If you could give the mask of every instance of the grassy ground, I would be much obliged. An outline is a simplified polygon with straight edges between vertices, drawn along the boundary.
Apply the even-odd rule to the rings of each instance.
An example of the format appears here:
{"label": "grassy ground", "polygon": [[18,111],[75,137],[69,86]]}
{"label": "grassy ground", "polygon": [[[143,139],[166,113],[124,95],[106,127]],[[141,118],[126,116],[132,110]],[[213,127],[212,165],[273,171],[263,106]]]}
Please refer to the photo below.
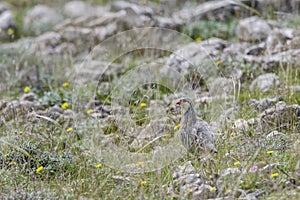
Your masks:
{"label": "grassy ground", "polygon": [[[259,191],[265,194],[259,198],[266,199],[300,199],[299,187],[300,149],[299,133],[295,126],[283,131],[286,143],[286,147],[279,150],[272,148],[273,142],[266,144],[264,138],[267,133],[258,133],[252,126],[248,132],[235,132],[230,126],[222,127],[221,133],[225,133],[217,138],[217,147],[219,152],[204,162],[192,155],[183,155],[173,162],[159,170],[142,173],[130,173],[110,167],[93,152],[91,146],[89,133],[97,132],[102,125],[103,121],[98,121],[88,117],[83,122],[79,123],[71,119],[60,119],[56,122],[48,118],[33,119],[24,115],[6,113],[2,116],[8,116],[11,120],[4,120],[0,125],[0,175],[1,179],[0,194],[3,198],[22,199],[38,198],[49,199],[74,199],[85,198],[118,199],[172,199],[168,188],[174,187],[176,192],[178,186],[173,186],[173,173],[177,167],[191,161],[197,172],[203,176],[205,183],[213,187],[210,192],[210,197],[222,197],[227,196],[232,199],[244,194]],[[249,119],[259,114],[244,103],[253,98],[258,99],[268,97],[279,97],[288,104],[300,104],[300,94],[288,89],[291,85],[300,85],[300,79],[299,66],[290,66],[275,70],[281,81],[281,86],[268,93],[250,92],[248,86],[251,80],[244,81],[239,94],[235,97],[242,107],[238,110],[237,118]],[[31,91],[38,96],[36,103],[49,107],[56,104],[60,106],[67,102],[71,102],[73,89],[73,82],[59,73],[53,73],[51,77],[43,77],[43,87],[31,87]],[[224,37],[224,39],[235,39],[232,29],[236,21],[229,25],[218,23],[205,22],[189,25],[182,30],[195,39],[205,39],[213,36]],[[30,84],[24,80],[20,80],[16,83],[7,82],[8,88],[5,93],[1,94],[1,99],[17,99],[24,93],[23,89]],[[115,127],[111,123],[107,123],[105,135],[114,135],[114,138],[123,137],[122,131]],[[21,6],[25,4],[29,6],[38,2],[32,1],[10,1],[14,5]],[[212,114],[209,109],[215,105],[209,105],[204,117],[209,120]],[[225,175],[227,170],[233,168],[240,172]],[[136,167],[147,164],[136,160]],[[68,108],[72,109],[73,104],[69,103]],[[203,29],[215,31],[202,32]],[[286,22],[289,27],[293,23]],[[58,66],[63,69],[68,66]],[[135,112],[140,112],[138,107]],[[68,86],[62,84],[68,82]]]}

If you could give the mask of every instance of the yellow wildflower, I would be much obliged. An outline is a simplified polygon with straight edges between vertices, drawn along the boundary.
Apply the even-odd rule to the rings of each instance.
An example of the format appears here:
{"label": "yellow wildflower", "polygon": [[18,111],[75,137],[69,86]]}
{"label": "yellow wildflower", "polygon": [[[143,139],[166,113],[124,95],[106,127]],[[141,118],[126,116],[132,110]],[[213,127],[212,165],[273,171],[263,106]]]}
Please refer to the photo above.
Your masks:
{"label": "yellow wildflower", "polygon": [[90,114],[94,112],[92,109],[89,109],[85,112],[88,114]]}
{"label": "yellow wildflower", "polygon": [[96,168],[101,168],[102,167],[102,163],[98,163],[96,166],[98,167]]}
{"label": "yellow wildflower", "polygon": [[67,82],[65,82],[61,85],[64,87],[68,87],[69,85],[69,83]]}
{"label": "yellow wildflower", "polygon": [[7,30],[7,34],[10,36],[14,35],[14,31],[15,33],[14,29],[10,28]]}
{"label": "yellow wildflower", "polygon": [[235,163],[234,161],[234,166],[237,166],[241,164],[239,163],[241,162],[237,161]]}
{"label": "yellow wildflower", "polygon": [[140,107],[146,107],[148,105],[145,103],[140,103]]}
{"label": "yellow wildflower", "polygon": [[179,124],[175,126],[174,129],[175,130],[179,129],[180,128],[180,124]]}
{"label": "yellow wildflower", "polygon": [[63,109],[67,109],[69,105],[68,104],[67,102],[66,102],[62,104],[61,107]]}
{"label": "yellow wildflower", "polygon": [[10,154],[8,153],[4,155],[6,156],[4,157],[9,157]]}
{"label": "yellow wildflower", "polygon": [[267,150],[267,154],[271,155],[275,152],[273,150],[269,150],[268,152]]}
{"label": "yellow wildflower", "polygon": [[188,189],[187,191],[188,193],[192,193],[194,191],[192,189]]}
{"label": "yellow wildflower", "polygon": [[23,91],[26,93],[30,92],[30,90],[31,90],[29,86],[26,86]]}
{"label": "yellow wildflower", "polygon": [[275,173],[271,174],[271,177],[276,177],[280,174],[278,173]]}
{"label": "yellow wildflower", "polygon": [[194,40],[197,42],[201,42],[202,40],[202,38],[200,37],[198,37]]}
{"label": "yellow wildflower", "polygon": [[217,66],[221,64],[221,61],[219,60],[217,61],[216,62],[215,64],[217,65]]}
{"label": "yellow wildflower", "polygon": [[9,165],[12,166],[16,165],[17,164],[14,160],[13,162],[10,162]]}
{"label": "yellow wildflower", "polygon": [[145,180],[143,181],[142,182],[141,180],[140,185],[146,185],[147,183],[147,181]]}
{"label": "yellow wildflower", "polygon": [[41,172],[44,168],[45,167],[41,166],[36,169],[36,173],[37,173]]}
{"label": "yellow wildflower", "polygon": [[225,194],[227,194],[231,193],[231,190],[229,189],[228,188],[225,192]]}
{"label": "yellow wildflower", "polygon": [[20,129],[19,134],[22,135],[23,133],[22,129],[21,131]]}
{"label": "yellow wildflower", "polygon": [[216,190],[216,188],[215,187],[211,187],[210,190],[212,192]]}
{"label": "yellow wildflower", "polygon": [[139,167],[143,165],[145,163],[143,162],[138,162],[137,164]]}
{"label": "yellow wildflower", "polygon": [[70,126],[67,130],[67,132],[69,132],[73,131],[73,128],[71,127]]}

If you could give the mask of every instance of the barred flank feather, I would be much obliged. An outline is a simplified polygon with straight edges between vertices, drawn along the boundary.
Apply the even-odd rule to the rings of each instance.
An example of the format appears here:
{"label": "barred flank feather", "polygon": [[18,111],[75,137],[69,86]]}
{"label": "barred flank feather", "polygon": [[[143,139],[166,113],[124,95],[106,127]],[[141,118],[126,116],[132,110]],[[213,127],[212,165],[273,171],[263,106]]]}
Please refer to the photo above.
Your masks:
{"label": "barred flank feather", "polygon": [[180,136],[182,144],[184,145],[186,149],[192,152],[196,153],[200,151],[201,150],[209,150],[214,152],[218,152],[215,146],[215,140],[214,133],[207,122],[197,117],[196,113],[193,107],[191,100],[185,98],[180,100],[175,104],[177,104],[182,106],[186,103],[188,107],[187,109],[183,114],[180,124]]}

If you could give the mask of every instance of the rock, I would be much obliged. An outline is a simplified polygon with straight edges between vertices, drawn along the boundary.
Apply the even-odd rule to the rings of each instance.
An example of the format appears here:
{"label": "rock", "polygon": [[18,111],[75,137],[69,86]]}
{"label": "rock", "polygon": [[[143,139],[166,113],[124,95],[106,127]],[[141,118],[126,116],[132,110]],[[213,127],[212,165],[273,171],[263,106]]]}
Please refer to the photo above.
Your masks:
{"label": "rock", "polygon": [[236,33],[239,39],[243,41],[253,42],[265,40],[268,36],[270,33],[272,29],[272,27],[265,21],[256,16],[255,16],[253,17],[252,17],[241,20],[240,21],[237,28],[237,33]]}
{"label": "rock", "polygon": [[242,41],[238,43],[234,43],[230,44],[223,50],[224,56],[232,56],[242,54],[244,54],[247,50],[249,47],[250,49],[252,45],[251,44],[247,42],[242,42]]}
{"label": "rock", "polygon": [[177,20],[173,18],[163,17],[159,16],[155,16],[154,18],[155,22],[155,26],[158,27],[165,28],[178,29],[180,26],[180,22]]}
{"label": "rock", "polygon": [[88,49],[87,48],[92,46],[95,45],[94,36],[93,38],[93,33],[92,29],[83,27],[76,27],[68,26],[70,27],[66,27],[60,31],[61,37],[62,40],[68,43],[70,43],[74,45],[75,47],[75,53],[78,52],[88,51]]}
{"label": "rock", "polygon": [[101,82],[106,81],[110,81],[115,77],[121,75],[126,70],[124,66],[120,64],[114,64],[93,60],[86,63],[82,63],[82,62],[75,63],[74,67],[76,75],[76,82],[81,83],[86,83],[95,80],[101,80]]}
{"label": "rock", "polygon": [[154,13],[154,11],[149,7],[132,3],[125,1],[115,1],[117,2],[113,2],[111,6],[111,11],[116,12],[116,11],[132,9],[131,10],[138,15],[152,16]]}
{"label": "rock", "polygon": [[64,5],[63,10],[64,14],[68,17],[69,17],[73,18],[82,16],[87,14],[88,13],[90,14],[93,9],[92,10],[92,6],[91,6],[86,3],[82,1],[72,1],[68,2]]}
{"label": "rock", "polygon": [[276,131],[272,131],[265,137],[265,141],[263,143],[263,147],[268,150],[281,150],[286,148],[287,146],[287,135],[284,134],[280,132]]}
{"label": "rock", "polygon": [[260,132],[269,132],[273,130],[277,130],[279,131],[286,130],[290,130],[296,132],[300,130],[299,122],[300,120],[300,106],[295,104],[293,105],[286,105],[286,103],[281,101],[279,101],[276,105],[266,110],[260,114],[259,115],[257,121],[257,126]]}
{"label": "rock", "polygon": [[62,114],[64,111],[62,108],[57,105],[55,105],[53,106],[49,108],[48,108],[47,112],[51,114],[52,113],[57,113]]}
{"label": "rock", "polygon": [[266,46],[264,42],[261,43],[257,45],[252,46],[246,49],[245,52],[246,55],[252,55],[256,56],[263,55],[265,51],[266,47],[264,46]]}
{"label": "rock", "polygon": [[273,98],[265,98],[260,100],[252,99],[248,102],[248,105],[252,106],[252,107],[261,112],[273,106],[277,101],[278,103],[278,99],[275,97]]}
{"label": "rock", "polygon": [[259,189],[261,190],[255,190],[255,191],[250,193],[244,194],[241,195],[240,198],[244,198],[249,200],[253,200],[257,199],[262,196],[266,194],[267,192],[263,189]]}
{"label": "rock", "polygon": [[290,86],[290,89],[295,92],[300,92],[300,85],[292,85],[294,86]]}
{"label": "rock", "polygon": [[47,32],[35,38],[35,40],[30,47],[32,51],[38,54],[47,55],[55,54],[56,53],[60,54],[61,53],[62,55],[67,53],[72,52],[71,47],[72,46],[70,43],[70,47],[68,51],[59,52],[58,47],[62,47],[61,46],[63,43],[62,38],[60,33],[54,32],[50,31],[52,32]]}
{"label": "rock", "polygon": [[140,131],[137,132],[139,132],[136,138],[132,143],[130,146],[132,148],[136,150],[140,149],[141,148],[147,144],[150,141],[156,137],[162,135],[167,127],[166,126],[161,120],[152,120],[147,126]]}
{"label": "rock", "polygon": [[300,36],[297,36],[293,37],[289,40],[287,40],[285,47],[288,49],[300,49]]}
{"label": "rock", "polygon": [[279,52],[279,53],[268,56],[263,57],[262,61],[261,61],[263,69],[267,71],[273,70],[274,69],[278,69],[278,67],[286,64],[293,65],[299,65],[300,63],[300,49],[292,49],[287,51]]}
{"label": "rock", "polygon": [[183,166],[179,166],[174,170],[173,179],[173,184],[172,188],[168,188],[174,193],[180,195],[181,198],[185,198],[192,197],[192,199],[205,199],[212,198],[215,194],[215,193],[211,191],[212,186],[204,184],[204,180],[201,176],[200,174],[196,173],[196,169],[192,166],[191,161],[186,162]]}
{"label": "rock", "polygon": [[240,169],[236,167],[237,168],[227,168],[222,174],[223,177],[226,176],[233,174],[237,174],[241,173]]}
{"label": "rock", "polygon": [[192,166],[191,161],[186,162],[183,166],[178,166],[175,170],[173,174],[173,178],[177,178],[176,179],[180,177],[185,174],[192,174],[196,172],[196,169]]}
{"label": "rock", "polygon": [[81,16],[89,15],[93,15],[98,13],[105,12],[109,11],[109,7],[93,6],[83,1],[72,1],[68,2],[64,5],[63,10],[64,15],[70,18],[83,17]]}
{"label": "rock", "polygon": [[56,46],[51,48],[56,51],[65,48],[71,50],[72,55],[82,54],[86,54],[100,42],[101,42],[114,34],[118,31],[122,31],[124,25],[122,21],[126,14],[126,12],[120,12],[115,13],[107,12],[101,12],[96,14],[92,14],[86,15],[73,19],[68,19],[63,22],[55,27],[55,32],[61,36],[61,42],[65,42],[65,46],[59,47],[56,50]]}
{"label": "rock", "polygon": [[20,101],[29,101],[33,102],[37,97],[37,95],[33,93],[27,93],[23,94],[20,98]]}
{"label": "rock", "polygon": [[[21,101],[15,100],[9,102],[3,101],[0,106],[1,107],[2,107],[0,111],[0,117],[1,115],[0,121],[9,121],[15,119],[19,118],[26,117],[26,115],[32,112],[36,107],[34,103],[30,101]],[[0,123],[1,126],[1,122]]]}
{"label": "rock", "polygon": [[231,96],[233,95],[234,87],[234,80],[226,78],[220,77],[218,77],[208,85],[210,95],[213,96],[226,97]]}
{"label": "rock", "polygon": [[133,3],[124,1],[117,1],[111,4],[111,11],[125,11],[126,15],[122,18],[123,25],[125,26],[125,29],[131,29],[135,27],[139,27],[154,26],[154,22],[152,18],[154,14],[154,12],[152,8],[146,6]]}
{"label": "rock", "polygon": [[[16,29],[16,24],[15,20],[13,16],[13,13],[9,10],[5,10],[6,8],[0,4],[0,40],[4,41],[6,40],[13,39],[15,35]],[[1,11],[2,9],[2,13]]]}
{"label": "rock", "polygon": [[62,22],[63,18],[61,14],[60,14],[55,10],[44,5],[37,5],[32,8],[33,9],[28,10],[24,20],[24,30],[31,32],[36,35],[38,35],[42,33],[50,30],[56,25],[61,22]]}
{"label": "rock", "polygon": [[73,111],[68,109],[64,111],[62,117],[61,115],[62,119],[62,122],[65,122],[65,120],[72,119],[74,119],[76,117],[76,113]]}
{"label": "rock", "polygon": [[167,66],[177,71],[182,74],[182,76],[186,75],[195,70],[201,74],[205,78],[212,77],[216,77],[217,72],[217,68],[215,67],[215,63],[212,62],[212,57],[220,55],[222,50],[229,44],[225,41],[217,38],[212,38],[199,43],[194,42],[186,45],[182,47],[173,53],[172,53],[167,62]]}
{"label": "rock", "polygon": [[210,18],[221,20],[225,20],[226,17],[232,15],[232,11],[237,10],[235,9],[240,10],[240,8],[238,8],[238,4],[233,1],[208,1],[198,5],[191,8],[185,8],[181,10],[174,13],[173,16],[174,19],[181,22],[181,26],[182,25],[198,20],[205,19],[205,18],[212,19]]}
{"label": "rock", "polygon": [[1,2],[0,5],[0,15],[4,12],[11,9],[11,5],[5,2]]}
{"label": "rock", "polygon": [[290,41],[293,37],[293,29],[280,29],[276,28],[269,34],[266,40],[266,48],[268,53],[271,54],[275,52],[281,51],[289,39]]}
{"label": "rock", "polygon": [[248,133],[250,129],[249,128],[248,122],[246,120],[242,119],[237,119],[239,120],[234,121],[234,123],[232,127],[232,128],[235,132],[244,133]]}
{"label": "rock", "polygon": [[280,85],[279,77],[276,74],[272,73],[269,73],[258,76],[253,82],[252,82],[250,86],[250,90],[252,91],[257,88],[262,92],[266,92]]}
{"label": "rock", "polygon": [[269,14],[274,12],[275,11],[281,11],[289,13],[294,13],[299,14],[299,8],[300,4],[299,1],[291,0],[258,0],[256,1],[257,5],[256,8],[261,12]]}
{"label": "rock", "polygon": [[291,49],[289,50],[288,50],[269,55],[259,56],[254,56],[250,55],[240,54],[239,55],[238,59],[242,62],[261,68],[265,71],[268,71],[266,72],[277,70],[280,66],[288,64],[289,65],[299,65],[300,63],[300,49]]}

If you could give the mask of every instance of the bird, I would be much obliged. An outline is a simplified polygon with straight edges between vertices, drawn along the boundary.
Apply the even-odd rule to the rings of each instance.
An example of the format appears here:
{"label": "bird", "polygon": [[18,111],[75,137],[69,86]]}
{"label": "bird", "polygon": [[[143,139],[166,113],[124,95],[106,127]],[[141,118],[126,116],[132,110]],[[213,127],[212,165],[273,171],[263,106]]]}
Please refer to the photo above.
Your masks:
{"label": "bird", "polygon": [[198,117],[196,113],[191,100],[187,98],[182,98],[176,101],[176,105],[179,105],[181,107],[182,115],[180,123],[179,134],[180,132],[180,138],[183,145],[187,150],[195,154],[205,151],[209,150],[208,151],[216,153],[218,152],[215,143],[215,134],[208,123],[202,119]]}

